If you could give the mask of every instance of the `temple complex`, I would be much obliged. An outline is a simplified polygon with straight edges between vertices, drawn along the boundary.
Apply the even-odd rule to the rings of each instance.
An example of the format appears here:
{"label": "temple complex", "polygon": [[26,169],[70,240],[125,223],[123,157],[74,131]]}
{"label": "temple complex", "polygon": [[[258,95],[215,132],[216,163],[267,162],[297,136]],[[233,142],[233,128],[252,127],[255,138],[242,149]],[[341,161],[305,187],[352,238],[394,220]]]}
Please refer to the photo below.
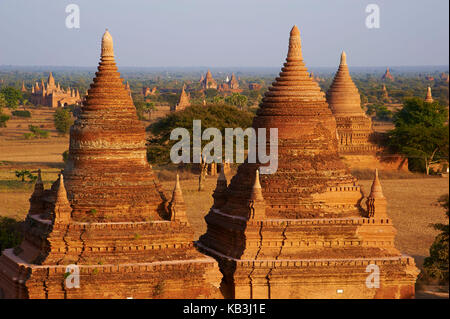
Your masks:
{"label": "temple complex", "polygon": [[239,82],[236,78],[235,74],[233,72],[231,78],[231,79],[219,85],[218,89],[220,92],[229,93],[239,93],[243,91],[243,90],[239,88]]}
{"label": "temple complex", "polygon": [[151,96],[151,95],[155,95],[157,90],[156,86],[155,88],[154,86],[151,90],[150,87],[144,87],[143,89],[143,93],[144,97]]}
{"label": "temple complex", "polygon": [[387,80],[394,81],[394,78],[390,72],[389,68],[387,68],[384,74],[381,79],[385,81]]}
{"label": "temple complex", "polygon": [[[349,73],[347,62],[346,52],[342,52],[339,66],[332,83],[326,94],[327,101],[332,112],[336,120],[336,126],[338,142],[338,151],[346,164],[353,168],[360,168],[407,169],[406,159],[394,154],[388,154],[376,144],[377,136],[373,131],[371,119],[367,116],[361,107],[360,94]],[[385,91],[385,85],[382,90]]]}
{"label": "temple complex", "polygon": [[177,111],[182,110],[191,105],[190,102],[190,94],[186,93],[185,88],[186,90],[186,86],[184,83],[182,89],[180,96],[179,102],[173,107],[171,111]]}
{"label": "temple complex", "polygon": [[[24,223],[24,239],[18,247],[4,250],[0,258],[0,295],[6,298],[206,298],[221,297],[218,287],[222,276],[214,259],[199,253],[193,245],[194,233],[187,219],[181,188],[177,179],[171,199],[166,196],[146,159],[145,130],[138,118],[132,101],[117,70],[114,57],[113,39],[107,30],[102,38],[100,63],[79,115],[70,131],[69,157],[64,170],[50,189],[45,189],[39,174],[30,202],[30,209]],[[68,287],[66,278],[79,273],[79,288]]]}
{"label": "temple complex", "polygon": [[69,88],[65,90],[61,88],[60,83],[56,84],[53,76],[51,72],[50,73],[46,85],[42,79],[40,86],[36,81],[36,84],[32,88],[30,100],[32,104],[37,105],[41,105],[51,107],[58,107],[75,104],[80,104],[82,99],[81,98],[78,89],[77,90]]}
{"label": "temple complex", "polygon": [[217,89],[218,87],[217,83],[212,76],[210,70],[208,70],[205,77],[201,80],[202,87],[204,90],[209,89]]}
{"label": "temple complex", "polygon": [[[279,75],[265,95],[253,121],[253,128],[278,128],[278,170],[272,174],[259,174],[259,170],[267,164],[245,162],[239,166],[237,173],[228,184],[224,176],[220,175],[213,195],[214,203],[206,217],[207,230],[197,243],[199,249],[217,260],[224,276],[221,287],[225,297],[232,298],[410,298],[414,296],[414,286],[418,271],[411,257],[402,255],[394,246],[395,229],[386,212],[386,203],[380,194],[381,188],[377,176],[368,199],[369,211],[361,206],[363,196],[355,178],[350,174],[339,157],[336,135],[336,121],[318,84],[310,78],[302,57],[299,29],[295,26],[291,30],[287,57]],[[379,284],[374,287],[366,283],[369,273],[374,268],[379,270]]]}
{"label": "temple complex", "polygon": [[424,101],[428,103],[432,103],[433,101],[432,95],[431,88],[429,85],[427,88],[427,93]]}

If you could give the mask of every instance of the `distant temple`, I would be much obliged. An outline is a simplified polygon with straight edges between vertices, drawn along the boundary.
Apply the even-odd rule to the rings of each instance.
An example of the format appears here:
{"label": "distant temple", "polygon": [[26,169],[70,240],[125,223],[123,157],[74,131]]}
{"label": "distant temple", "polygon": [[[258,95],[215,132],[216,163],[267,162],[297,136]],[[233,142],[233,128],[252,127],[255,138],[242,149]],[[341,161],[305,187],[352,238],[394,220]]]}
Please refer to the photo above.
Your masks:
{"label": "distant temple", "polygon": [[157,88],[155,87],[154,86],[151,90],[150,87],[144,87],[143,89],[143,93],[144,97],[151,96],[156,94]]}
{"label": "distant temple", "polygon": [[383,80],[387,80],[394,81],[394,78],[390,72],[389,68],[387,68],[384,74],[381,79]]}
{"label": "distant temple", "polygon": [[434,101],[432,97],[431,87],[429,86],[428,85],[426,97],[424,101],[428,103],[432,103]]}
{"label": "distant temple", "polygon": [[[358,89],[352,80],[349,71],[346,58],[346,53],[342,52],[339,68],[327,93],[327,101],[332,112],[336,120],[339,153],[347,164],[352,167],[370,168],[377,167],[382,168],[397,169],[402,168],[407,169],[406,160],[390,154],[389,160],[377,157],[383,150],[374,143],[375,135],[372,126],[372,122],[361,107],[360,95]],[[382,90],[385,91],[385,85]]]}
{"label": "distant temple", "polygon": [[202,87],[204,90],[209,89],[217,89],[218,87],[217,83],[213,78],[211,73],[210,70],[208,70],[205,77],[203,79],[201,83],[202,83]]}
{"label": "distant temple", "polygon": [[190,106],[190,94],[185,92],[186,86],[184,83],[183,85],[179,101],[171,110],[172,111],[177,111],[185,109],[185,108]]}
{"label": "distant temple", "polygon": [[226,81],[226,82],[219,85],[218,90],[221,92],[225,92],[238,93],[242,92],[242,89],[239,88],[239,83],[234,73],[232,73],[231,80]]}
{"label": "distant temple", "polygon": [[[36,84],[32,88],[30,102],[35,105],[40,105],[52,107],[58,107],[68,105],[76,104],[80,104],[82,99],[81,98],[78,90],[72,89],[70,87],[65,90],[61,87],[59,83],[55,85],[55,81],[51,72],[50,73],[46,85],[42,79],[40,86],[36,81]],[[24,84],[22,88],[24,88]]]}

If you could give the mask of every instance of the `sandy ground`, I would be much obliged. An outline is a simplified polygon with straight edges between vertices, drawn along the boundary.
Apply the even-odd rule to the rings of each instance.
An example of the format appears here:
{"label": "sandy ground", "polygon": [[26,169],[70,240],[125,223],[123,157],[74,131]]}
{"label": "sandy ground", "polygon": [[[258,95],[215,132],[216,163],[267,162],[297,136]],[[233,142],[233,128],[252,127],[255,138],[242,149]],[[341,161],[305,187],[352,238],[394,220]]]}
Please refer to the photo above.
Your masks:
{"label": "sandy ground", "polygon": [[[68,149],[69,136],[61,137],[54,127],[53,120],[54,109],[46,108],[37,109],[35,108],[27,108],[32,114],[31,118],[12,117],[7,123],[7,128],[0,128],[0,162],[5,161],[13,161],[19,165],[23,164],[52,165],[62,161],[62,153]],[[42,129],[50,131],[50,137],[47,139],[38,139],[28,140],[24,139],[23,134],[30,132],[28,128],[29,125],[39,126]]]}

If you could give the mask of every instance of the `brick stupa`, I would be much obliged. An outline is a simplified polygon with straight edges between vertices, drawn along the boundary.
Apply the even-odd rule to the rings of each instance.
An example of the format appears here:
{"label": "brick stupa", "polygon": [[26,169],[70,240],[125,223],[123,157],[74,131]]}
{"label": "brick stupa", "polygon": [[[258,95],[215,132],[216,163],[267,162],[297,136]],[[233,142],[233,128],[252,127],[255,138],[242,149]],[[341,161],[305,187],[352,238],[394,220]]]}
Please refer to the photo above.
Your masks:
{"label": "brick stupa", "polygon": [[[348,66],[346,53],[342,52],[340,60],[340,64],[332,83],[326,94],[327,101],[332,112],[336,119],[338,144],[338,152],[343,158],[345,163],[353,168],[362,168],[407,169],[406,160],[400,156],[393,154],[389,154],[377,145],[376,140],[380,137],[373,131],[371,119],[365,113],[361,106],[360,94],[350,75]],[[383,84],[383,91],[387,93],[385,86]]]}
{"label": "brick stupa", "polygon": [[327,93],[327,101],[336,119],[339,145],[339,151],[343,153],[350,151],[354,148],[362,148],[370,150],[376,147],[368,141],[373,133],[371,120],[367,116],[361,107],[360,95],[358,90],[351,78],[346,60],[346,53],[342,51],[339,68]]}
{"label": "brick stupa", "polygon": [[433,101],[432,95],[431,88],[429,85],[427,88],[427,93],[424,101],[428,103],[433,103],[434,99]]}
{"label": "brick stupa", "polygon": [[[265,95],[252,124],[254,128],[278,128],[278,171],[269,175],[258,175],[260,164],[242,163],[228,186],[224,176],[219,177],[214,194],[214,205],[206,216],[207,231],[197,242],[198,248],[217,259],[224,277],[221,287],[225,297],[234,298],[409,298],[414,296],[414,285],[417,273],[413,258],[401,254],[394,246],[395,229],[386,214],[385,202],[377,198],[370,202],[373,208],[371,216],[361,207],[362,193],[354,177],[349,174],[339,159],[335,120],[317,83],[311,79],[303,62],[299,29],[294,25],[290,35],[288,55],[280,74]],[[380,268],[380,288],[370,288],[366,286],[367,268],[372,263]]]}
{"label": "brick stupa", "polygon": [[[218,288],[221,276],[217,264],[213,259],[198,252],[193,245],[193,231],[188,223],[179,182],[177,181],[172,200],[168,201],[146,160],[145,133],[143,125],[139,121],[132,101],[115,66],[112,36],[106,31],[102,39],[101,60],[97,72],[79,116],[71,128],[69,158],[64,171],[50,189],[45,190],[39,175],[30,203],[30,209],[24,224],[24,240],[17,248],[4,250],[0,260],[0,293],[7,298],[209,298],[221,296]],[[66,285],[66,267],[70,264],[77,264],[80,274],[80,287],[69,289]]]}
{"label": "brick stupa", "polygon": [[211,89],[217,89],[218,87],[217,83],[212,76],[211,72],[208,70],[205,77],[201,80],[202,86],[202,87],[204,90]]}

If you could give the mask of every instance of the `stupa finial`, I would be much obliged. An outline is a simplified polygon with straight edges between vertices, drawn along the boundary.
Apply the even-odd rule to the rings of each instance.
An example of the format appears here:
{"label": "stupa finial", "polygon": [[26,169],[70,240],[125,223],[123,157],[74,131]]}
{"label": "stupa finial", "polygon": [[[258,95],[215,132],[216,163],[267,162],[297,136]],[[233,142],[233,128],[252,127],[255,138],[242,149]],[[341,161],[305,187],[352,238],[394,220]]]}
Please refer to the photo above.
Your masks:
{"label": "stupa finial", "polygon": [[289,60],[293,59],[298,60],[302,60],[300,32],[297,26],[295,25],[294,25],[290,32],[289,46],[287,58]]}
{"label": "stupa finial", "polygon": [[342,51],[341,55],[340,64],[341,65],[347,65],[346,55],[345,51]]}
{"label": "stupa finial", "polygon": [[108,30],[107,28],[104,34],[103,34],[101,46],[101,56],[102,58],[109,57],[113,58],[114,56],[113,44],[113,40],[111,35]]}

